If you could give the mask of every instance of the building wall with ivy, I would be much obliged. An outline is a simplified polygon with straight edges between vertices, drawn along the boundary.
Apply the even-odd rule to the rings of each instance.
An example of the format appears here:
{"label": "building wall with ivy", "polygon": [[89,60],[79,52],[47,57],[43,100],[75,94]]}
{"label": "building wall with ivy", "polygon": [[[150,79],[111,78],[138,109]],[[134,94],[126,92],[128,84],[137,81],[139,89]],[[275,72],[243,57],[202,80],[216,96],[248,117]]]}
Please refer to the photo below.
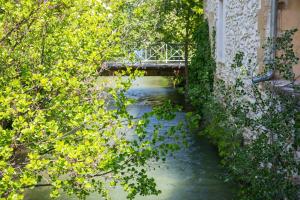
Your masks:
{"label": "building wall with ivy", "polygon": [[[216,54],[217,66],[217,71],[216,73],[217,77],[226,81],[231,81],[235,79],[234,75],[230,69],[234,59],[234,57],[238,52],[242,52],[245,54],[244,59],[244,65],[250,59],[259,65],[258,69],[253,69],[254,74],[259,72],[262,70],[264,61],[264,54],[262,47],[267,39],[270,35],[270,10],[271,12],[270,0],[251,0],[247,1],[233,0],[206,0],[205,7],[205,13],[209,22],[210,30],[216,29],[216,51],[218,51],[219,43],[223,43],[223,51],[224,55],[222,60],[218,59],[218,54]],[[223,35],[221,39],[218,38],[218,29],[223,29]],[[223,26],[219,25],[220,18],[222,18]],[[223,15],[220,16],[220,11],[222,5]]]}
{"label": "building wall with ivy", "polygon": [[[268,38],[272,37],[271,28],[272,30],[272,0],[251,0],[247,1],[235,0],[205,0],[205,14],[209,27],[211,41],[215,41],[212,51],[216,61],[215,77],[215,81],[221,80],[228,85],[235,84],[237,77],[241,75],[241,69],[232,68],[233,63],[234,65],[236,55],[242,52],[243,54],[241,64],[246,67],[249,74],[244,75],[243,80],[246,92],[252,87],[252,78],[264,73],[270,60],[270,59],[266,53],[266,48],[265,48]],[[253,132],[245,130],[244,133],[245,140],[253,138]],[[248,101],[256,101],[251,97],[254,95],[247,93],[242,97]],[[218,51],[222,51],[222,58],[219,58]],[[298,30],[295,34],[299,34]]]}
{"label": "building wall with ivy", "polygon": [[[298,200],[297,194],[299,190],[300,170],[299,164],[300,152],[299,111],[295,108],[299,101],[291,95],[287,95],[273,86],[275,81],[268,81],[261,84],[253,84],[253,78],[264,74],[271,69],[287,80],[293,86],[294,79],[293,66],[297,64],[299,60],[294,52],[292,43],[296,30],[291,30],[281,34],[274,40],[268,39],[274,35],[274,18],[272,19],[272,0],[205,0],[205,15],[209,24],[211,41],[216,41],[216,45],[212,45],[212,52],[216,60],[216,67],[214,81],[213,101],[212,107],[209,107],[210,116],[204,132],[217,144],[221,156],[225,158],[224,161],[232,175],[242,186],[241,199],[246,200],[280,200],[285,199]],[[275,54],[271,58],[269,52],[270,48],[279,53]]]}
{"label": "building wall with ivy", "polygon": [[[271,1],[269,0],[251,0],[247,1],[233,0],[206,0],[205,5],[205,14],[209,23],[211,39],[216,41],[215,50],[214,48],[216,63],[216,67],[215,80],[221,80],[228,84],[233,84],[240,72],[235,72],[231,66],[233,64],[235,56],[240,52],[244,54],[242,62],[245,66],[250,67],[249,71],[253,72],[252,76],[255,76],[263,71],[265,60],[263,46],[270,35]],[[244,80],[246,83],[246,87],[252,85],[251,76],[246,76]],[[245,131],[245,137],[250,139],[252,133],[248,131]],[[219,58],[218,51],[223,51],[222,59]],[[249,100],[251,100],[251,96],[244,96]],[[214,37],[212,31],[215,29],[216,33]],[[251,59],[251,65],[248,64]]]}

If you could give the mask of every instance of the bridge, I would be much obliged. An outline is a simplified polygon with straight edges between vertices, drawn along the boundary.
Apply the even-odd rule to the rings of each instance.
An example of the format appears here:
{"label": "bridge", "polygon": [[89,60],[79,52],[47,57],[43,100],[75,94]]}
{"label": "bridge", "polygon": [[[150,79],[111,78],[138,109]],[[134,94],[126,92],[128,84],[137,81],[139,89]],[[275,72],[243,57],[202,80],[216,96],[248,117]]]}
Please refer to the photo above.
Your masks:
{"label": "bridge", "polygon": [[184,54],[183,45],[177,44],[171,44],[161,43],[159,44],[151,45],[143,49],[135,50],[133,54],[134,58],[130,61],[120,61],[123,59],[118,59],[118,61],[105,62],[101,68],[101,75],[106,76],[113,75],[115,71],[124,70],[128,67],[145,71],[145,76],[172,76],[177,75],[184,74],[185,66]]}

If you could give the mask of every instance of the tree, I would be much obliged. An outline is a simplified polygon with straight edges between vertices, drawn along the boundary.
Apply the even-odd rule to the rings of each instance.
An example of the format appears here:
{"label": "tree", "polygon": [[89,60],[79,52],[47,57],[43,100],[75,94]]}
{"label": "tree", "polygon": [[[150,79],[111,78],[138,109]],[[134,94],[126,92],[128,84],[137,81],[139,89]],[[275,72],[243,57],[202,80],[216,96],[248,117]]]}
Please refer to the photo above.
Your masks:
{"label": "tree", "polygon": [[[148,117],[155,116],[161,120],[174,118],[170,104],[146,114],[140,119],[135,119],[127,112],[126,108],[132,101],[125,96],[126,91],[130,86],[131,81],[137,74],[130,73],[130,78],[126,80],[120,79],[113,88],[107,86],[105,82],[98,81],[99,66],[105,61],[124,55],[127,50],[123,48],[123,42],[130,39],[125,36],[130,35],[125,27],[128,22],[128,15],[125,11],[126,1],[118,0],[75,0],[45,1],[38,0],[14,1],[0,0],[0,104],[0,199],[23,199],[23,193],[25,189],[48,186],[52,187],[51,197],[57,197],[62,189],[69,194],[75,194],[82,199],[92,192],[99,192],[104,198],[109,199],[108,185],[114,186],[119,183],[128,193],[128,198],[132,199],[138,194],[143,195],[158,194],[154,179],[147,176],[145,168],[148,160],[164,158],[168,152],[177,149],[177,145],[164,142],[166,138],[173,136],[177,129],[172,128],[165,134],[161,133],[157,125],[151,135],[145,130],[149,122]],[[133,133],[133,138],[128,139],[127,131]]]}
{"label": "tree", "polygon": [[164,39],[166,41],[180,43],[184,44],[185,58],[184,56],[185,64],[185,72],[186,86],[185,90],[187,95],[189,88],[189,59],[191,55],[191,49],[193,49],[192,37],[194,32],[196,31],[198,26],[203,19],[202,15],[203,13],[203,0],[181,0],[177,1],[169,0],[161,0],[161,10],[160,25],[157,30],[165,36]]}
{"label": "tree", "polygon": [[[214,82],[214,78],[216,65],[212,49],[214,49],[214,41],[210,41],[209,29],[208,20],[199,20],[199,24],[197,28],[194,32],[192,38],[195,43],[194,51],[191,60],[189,67],[189,98],[190,102],[199,114],[201,114],[203,118],[208,118],[207,107],[213,96]],[[214,34],[214,31],[211,32]]]}

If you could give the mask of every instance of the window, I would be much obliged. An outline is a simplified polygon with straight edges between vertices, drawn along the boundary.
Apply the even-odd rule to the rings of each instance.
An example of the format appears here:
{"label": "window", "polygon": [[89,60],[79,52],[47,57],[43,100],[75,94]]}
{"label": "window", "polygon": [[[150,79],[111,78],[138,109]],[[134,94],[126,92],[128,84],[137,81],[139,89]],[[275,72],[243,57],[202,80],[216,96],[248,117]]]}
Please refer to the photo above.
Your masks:
{"label": "window", "polygon": [[226,0],[219,0],[218,7],[217,16],[216,35],[216,43],[217,61],[222,62],[224,62],[225,46],[225,6]]}
{"label": "window", "polygon": [[[293,42],[294,48],[295,51],[297,56],[300,57],[300,1],[298,0],[279,0],[278,3],[278,30],[279,34],[285,31],[286,30],[288,30],[296,28],[298,29],[298,32],[296,32]],[[300,63],[297,64],[299,65],[294,66],[294,71],[298,84],[300,81]]]}

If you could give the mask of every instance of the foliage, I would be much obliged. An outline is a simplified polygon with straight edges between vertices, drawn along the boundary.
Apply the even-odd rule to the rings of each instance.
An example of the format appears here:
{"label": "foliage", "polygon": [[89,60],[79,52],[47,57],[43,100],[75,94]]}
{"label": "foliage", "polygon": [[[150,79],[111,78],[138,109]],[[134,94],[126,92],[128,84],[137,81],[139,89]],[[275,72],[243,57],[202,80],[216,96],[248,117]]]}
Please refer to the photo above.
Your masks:
{"label": "foliage", "polygon": [[194,32],[198,25],[198,21],[202,18],[203,10],[203,0],[181,0],[177,1],[167,0],[161,0],[163,4],[162,9],[162,13],[160,16],[160,25],[157,30],[162,34],[165,41],[172,42],[180,43],[184,45],[184,50],[185,72],[185,95],[187,99],[188,93],[189,81],[188,77],[189,73],[189,68],[191,53],[192,48],[193,50],[192,36],[193,32]]}
{"label": "foliage", "polygon": [[[201,120],[205,127],[201,134],[207,135],[218,147],[219,152],[223,159],[223,164],[229,168],[229,179],[233,179],[242,185],[240,199],[272,200],[291,199],[296,199],[297,188],[293,183],[293,176],[299,173],[299,165],[295,160],[295,152],[299,146],[297,132],[295,134],[295,100],[281,95],[269,84],[265,84],[266,90],[262,90],[256,85],[249,84],[252,66],[243,66],[244,60],[244,53],[238,53],[232,66],[232,73],[237,75],[237,80],[232,85],[219,80],[215,80],[214,76],[216,64],[214,60],[213,50],[215,44],[210,43],[208,22],[199,17],[195,27],[192,33],[192,38],[189,39],[194,46],[192,60],[189,66],[189,75],[188,96],[193,106],[201,116]],[[294,75],[292,71],[292,66],[297,63],[298,59],[293,51],[292,38],[295,30],[290,30],[274,40],[269,40],[265,48],[275,48],[277,52],[273,61],[265,66],[266,71],[271,69],[279,72],[281,76],[293,82]],[[192,112],[188,117],[188,121],[193,128],[196,121]],[[250,132],[255,133],[253,137],[248,138]],[[183,31],[185,23],[179,29]],[[211,38],[215,38],[213,29]],[[183,33],[181,37],[175,36],[177,38],[185,38]],[[249,100],[245,100],[245,96],[250,96]],[[166,29],[171,31],[173,26]]]}
{"label": "foliage", "polygon": [[193,43],[195,43],[195,48],[191,63],[189,66],[189,84],[188,93],[189,99],[191,103],[197,111],[201,114],[203,114],[204,108],[206,103],[210,102],[212,95],[214,83],[214,74],[216,65],[212,54],[211,45],[209,35],[209,29],[207,20],[202,19],[198,21],[198,27],[193,34]]}
{"label": "foliage", "polygon": [[273,61],[267,64],[265,70],[271,70],[269,69],[276,70],[279,74],[279,75],[288,80],[294,81],[295,77],[294,76],[293,69],[292,67],[298,63],[299,59],[295,54],[293,47],[294,49],[294,47],[292,43],[293,39],[293,35],[297,32],[297,29],[293,29],[285,32],[283,36],[275,38],[276,39],[270,39],[265,47],[267,49],[272,49],[272,48],[276,49],[276,53],[274,58]]}
{"label": "foliage", "polygon": [[[212,143],[218,147],[219,154],[222,158],[222,164],[226,166],[231,162],[227,162],[234,154],[237,148],[241,147],[243,139],[241,134],[237,134],[235,130],[232,126],[229,126],[228,117],[229,113],[227,112],[226,108],[219,103],[215,100],[211,100],[211,102],[207,103],[204,111],[205,115],[205,121],[204,125],[205,125],[204,129],[199,133],[209,138]],[[219,84],[216,85],[220,86]]]}
{"label": "foliage", "polygon": [[186,115],[187,127],[188,127],[190,131],[196,131],[198,129],[200,120],[201,120],[201,116],[198,114],[194,112],[187,112]]}
{"label": "foliage", "polygon": [[[244,66],[243,53],[238,53],[232,66],[232,73],[237,75],[236,81],[230,84],[220,80],[215,87],[216,100],[211,108],[215,108],[212,114],[212,119],[207,127],[205,131],[218,145],[225,164],[229,169],[230,173],[229,177],[241,183],[242,187],[240,195],[240,199],[247,200],[253,199],[260,200],[270,200],[297,199],[297,190],[299,189],[293,182],[294,176],[300,172],[299,164],[295,159],[295,153],[299,146],[295,124],[295,118],[297,121],[296,99],[283,95],[270,83],[264,83],[264,91],[257,85],[249,84],[249,80],[251,75],[251,62]],[[277,63],[288,63],[287,65],[278,65],[280,72],[287,76],[282,77],[291,77],[292,67],[289,63],[295,63],[297,59],[294,53],[291,53],[291,45],[289,45],[294,32],[288,32],[276,39],[276,47],[281,50],[280,57],[275,59]]]}
{"label": "foliage", "polygon": [[164,41],[179,43],[184,43],[187,36],[190,41],[193,31],[197,28],[198,24],[198,20],[201,15],[202,17],[203,11],[203,0],[181,0],[177,1],[167,0],[160,0],[160,17],[158,22],[157,31],[161,33],[163,37],[162,37]]}
{"label": "foliage", "polygon": [[[120,79],[115,82],[115,87],[109,87],[104,81],[97,81],[99,68],[103,62],[125,54],[124,42],[130,42],[131,32],[124,26],[129,22],[126,1],[116,0],[89,0],[38,1],[34,0],[20,1],[12,1],[0,0],[0,52],[0,199],[23,199],[25,190],[37,187],[52,186],[51,197],[57,197],[62,190],[83,199],[92,192],[99,192],[105,199],[109,199],[108,187],[117,185],[121,185],[128,194],[128,199],[133,199],[137,194],[144,195],[157,194],[161,191],[157,189],[153,178],[147,176],[145,168],[148,160],[164,158],[168,153],[179,148],[176,143],[165,142],[167,138],[172,137],[181,126],[171,129],[165,133],[161,132],[159,125],[155,126],[154,130],[151,134],[146,131],[150,116],[163,120],[175,117],[172,113],[173,109],[167,104],[146,114],[140,119],[135,119],[128,113],[126,108],[133,102],[126,97],[125,93],[132,81],[138,73],[130,73],[129,79]],[[132,138],[128,138],[128,132],[132,132]],[[119,76],[128,74],[124,72]]]}
{"label": "foliage", "polygon": [[299,146],[300,142],[300,111],[296,113],[295,120],[295,141]]}
{"label": "foliage", "polygon": [[122,41],[123,45],[129,47],[128,50],[143,48],[161,41],[160,34],[156,31],[160,15],[159,12],[160,0],[142,0],[138,1],[134,0],[128,0],[124,2],[123,10],[125,11],[127,21],[123,24],[126,34],[126,38],[122,37]]}

